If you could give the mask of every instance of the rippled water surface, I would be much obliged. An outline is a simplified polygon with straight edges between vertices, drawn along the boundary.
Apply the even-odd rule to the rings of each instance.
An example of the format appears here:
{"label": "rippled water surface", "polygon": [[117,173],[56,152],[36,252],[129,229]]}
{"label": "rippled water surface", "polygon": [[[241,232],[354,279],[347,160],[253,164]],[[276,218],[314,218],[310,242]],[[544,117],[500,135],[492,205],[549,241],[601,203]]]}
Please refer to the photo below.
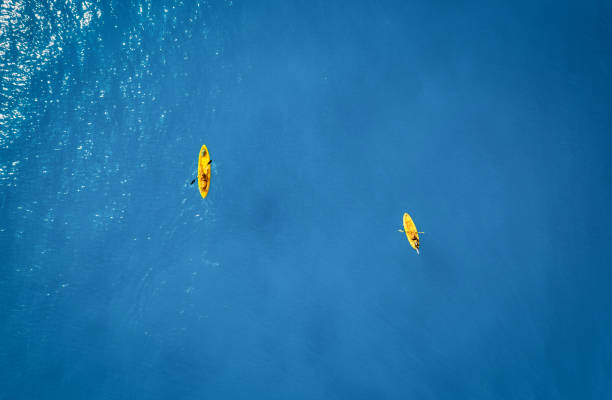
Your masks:
{"label": "rippled water surface", "polygon": [[[478,1],[456,4],[436,2],[214,1],[1,1],[0,16],[0,399],[73,399],[384,398],[479,399],[606,398],[612,396],[612,274],[606,250],[610,241],[612,125],[612,8],[601,1],[576,4],[517,2],[500,6]],[[202,200],[192,182],[200,146],[206,143],[213,158],[210,195]],[[407,210],[423,232],[419,257],[397,231]]]}

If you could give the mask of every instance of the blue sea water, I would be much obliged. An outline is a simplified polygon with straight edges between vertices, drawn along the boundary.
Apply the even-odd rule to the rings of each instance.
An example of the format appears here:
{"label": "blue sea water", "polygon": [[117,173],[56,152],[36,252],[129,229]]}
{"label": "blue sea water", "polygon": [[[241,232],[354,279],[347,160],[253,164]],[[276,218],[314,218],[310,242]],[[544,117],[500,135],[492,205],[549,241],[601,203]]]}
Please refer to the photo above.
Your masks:
{"label": "blue sea water", "polygon": [[[325,1],[2,0],[0,14],[0,399],[612,399],[612,271],[609,257],[612,193],[612,6],[604,1],[568,2]],[[192,185],[200,145],[207,144],[213,159],[211,191],[205,200]],[[421,255],[417,256],[399,230],[404,212],[410,212],[421,231]]]}

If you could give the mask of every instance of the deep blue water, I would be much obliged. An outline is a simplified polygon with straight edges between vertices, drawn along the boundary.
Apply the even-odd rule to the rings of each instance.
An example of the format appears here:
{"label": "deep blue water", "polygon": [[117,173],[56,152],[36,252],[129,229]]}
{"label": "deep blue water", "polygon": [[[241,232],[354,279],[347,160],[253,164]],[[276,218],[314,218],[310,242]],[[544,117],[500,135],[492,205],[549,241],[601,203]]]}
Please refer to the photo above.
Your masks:
{"label": "deep blue water", "polygon": [[[607,2],[512,1],[496,5],[489,1],[448,2],[210,1],[77,1],[3,0],[0,13],[0,399],[612,399],[612,268],[609,259],[612,217],[612,6]],[[191,185],[201,144],[206,143],[214,160],[211,192],[204,200]],[[406,210],[423,232],[419,257],[399,229]]]}

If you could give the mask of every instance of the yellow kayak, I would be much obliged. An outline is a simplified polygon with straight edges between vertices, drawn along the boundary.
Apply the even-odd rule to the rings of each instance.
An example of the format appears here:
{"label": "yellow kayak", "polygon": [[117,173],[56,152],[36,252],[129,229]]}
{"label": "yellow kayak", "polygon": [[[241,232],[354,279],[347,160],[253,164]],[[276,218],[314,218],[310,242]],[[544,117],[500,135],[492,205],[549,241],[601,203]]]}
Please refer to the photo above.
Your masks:
{"label": "yellow kayak", "polygon": [[207,145],[202,145],[199,155],[198,168],[198,184],[200,193],[203,199],[207,196],[210,187],[211,173],[211,162],[210,155],[206,146]]}
{"label": "yellow kayak", "polygon": [[419,237],[417,229],[412,219],[408,213],[404,213],[403,220],[404,231],[410,244],[417,252],[419,255]]}

